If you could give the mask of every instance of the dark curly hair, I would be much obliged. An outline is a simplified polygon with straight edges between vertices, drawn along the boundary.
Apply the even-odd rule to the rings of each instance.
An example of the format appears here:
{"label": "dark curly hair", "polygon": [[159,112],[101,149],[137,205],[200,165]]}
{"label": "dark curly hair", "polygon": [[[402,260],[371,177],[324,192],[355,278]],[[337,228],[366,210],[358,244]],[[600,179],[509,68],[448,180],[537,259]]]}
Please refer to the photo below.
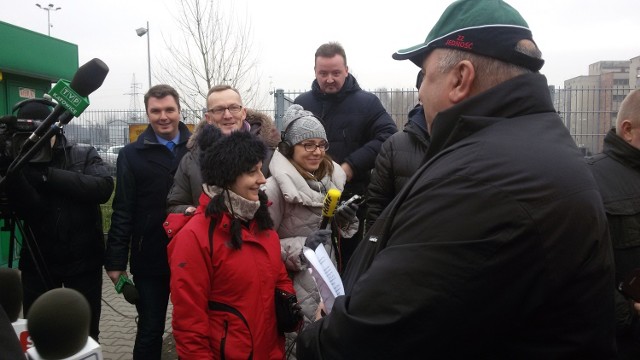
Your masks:
{"label": "dark curly hair", "polygon": [[[207,124],[203,129],[198,139],[198,146],[200,150],[199,156],[202,178],[207,185],[214,185],[224,189],[223,192],[213,197],[205,210],[205,215],[211,218],[212,223],[216,221],[218,214],[225,212],[234,213],[233,209],[226,209],[224,193],[229,191],[229,187],[244,173],[249,172],[257,164],[265,158],[267,149],[263,142],[250,132],[236,131],[225,137],[217,127]],[[260,206],[254,217],[260,230],[273,229],[273,223],[267,208],[268,199],[264,192],[260,190],[259,195]],[[231,222],[231,238],[228,244],[231,248],[240,249],[242,245],[241,230],[241,221],[234,216]]]}

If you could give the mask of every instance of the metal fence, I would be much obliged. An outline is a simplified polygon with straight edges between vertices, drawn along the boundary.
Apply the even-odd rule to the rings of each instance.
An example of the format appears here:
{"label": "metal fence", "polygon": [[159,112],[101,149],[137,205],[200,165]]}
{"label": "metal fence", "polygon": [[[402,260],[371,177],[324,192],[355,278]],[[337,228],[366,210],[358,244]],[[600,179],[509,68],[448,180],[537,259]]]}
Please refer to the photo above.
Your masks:
{"label": "metal fence", "polygon": [[[583,149],[585,155],[601,152],[604,135],[614,125],[620,103],[632,89],[628,88],[558,88],[550,87],[549,90],[553,100],[554,106],[579,147]],[[94,145],[99,151],[106,152],[109,147],[127,144],[129,140],[129,124],[147,124],[147,119],[143,110],[134,111],[128,110],[88,110],[64,128],[68,138],[77,142]],[[380,89],[371,91],[379,98],[400,129],[405,125],[408,113],[418,101],[418,92],[414,89],[402,89],[388,90]],[[274,92],[274,104],[272,109],[264,109],[258,110],[271,116],[279,127],[284,112],[301,92],[286,91],[279,89]],[[196,124],[203,116],[203,111],[183,111],[183,121],[188,124]]]}
{"label": "metal fence", "polygon": [[[549,87],[554,106],[564,124],[568,128],[576,143],[582,149],[584,156],[601,152],[603,139],[610,128],[614,126],[620,103],[632,89],[628,88],[559,88]],[[77,142],[91,144],[99,150],[110,168],[111,173],[115,176],[115,161],[118,157],[107,153],[110,147],[125,145],[129,142],[129,124],[146,124],[147,120],[144,111],[112,110],[88,110],[64,128],[68,138]],[[389,112],[399,129],[403,128],[407,121],[408,113],[418,101],[418,92],[414,89],[386,90],[381,89],[370,91],[379,97],[385,109]],[[301,92],[278,90],[274,92],[274,104],[272,109],[259,110],[273,118],[280,129],[283,114]],[[203,111],[183,111],[183,121],[188,124],[197,124],[203,116]],[[103,205],[103,212],[108,219],[112,209],[107,205]]]}

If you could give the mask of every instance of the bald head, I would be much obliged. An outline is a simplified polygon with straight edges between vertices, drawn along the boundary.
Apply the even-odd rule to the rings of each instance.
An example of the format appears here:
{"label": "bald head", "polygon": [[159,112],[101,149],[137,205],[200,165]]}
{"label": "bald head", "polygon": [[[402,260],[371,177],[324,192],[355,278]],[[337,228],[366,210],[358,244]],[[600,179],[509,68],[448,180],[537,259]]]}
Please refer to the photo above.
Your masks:
{"label": "bald head", "polygon": [[636,89],[628,94],[621,104],[618,114],[616,124],[616,134],[632,146],[640,150],[640,89]]}

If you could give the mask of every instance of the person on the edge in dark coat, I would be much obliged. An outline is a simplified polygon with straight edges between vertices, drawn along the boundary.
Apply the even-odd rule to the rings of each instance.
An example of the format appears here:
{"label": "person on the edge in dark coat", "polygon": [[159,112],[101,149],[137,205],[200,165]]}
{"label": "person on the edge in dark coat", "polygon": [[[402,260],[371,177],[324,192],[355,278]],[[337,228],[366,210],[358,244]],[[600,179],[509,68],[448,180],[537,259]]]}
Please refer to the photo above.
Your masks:
{"label": "person on the edge in dark coat", "polygon": [[538,72],[544,64],[527,23],[515,9],[500,0],[459,0],[448,7],[422,44],[394,53],[395,60],[408,59],[421,68],[425,75],[420,91],[431,140],[425,162],[376,221],[355,252],[344,275],[346,296],[337,297],[331,313],[302,330],[297,340],[297,359],[612,359],[615,355],[613,282],[614,278],[612,254],[605,212],[595,182],[582,155],[553,107],[545,77]]}

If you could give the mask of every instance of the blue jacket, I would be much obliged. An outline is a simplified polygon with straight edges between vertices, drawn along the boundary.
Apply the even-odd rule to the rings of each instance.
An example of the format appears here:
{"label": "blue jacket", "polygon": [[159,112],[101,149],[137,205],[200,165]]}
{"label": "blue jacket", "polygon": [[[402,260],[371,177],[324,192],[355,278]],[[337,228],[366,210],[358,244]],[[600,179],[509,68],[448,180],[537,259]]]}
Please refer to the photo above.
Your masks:
{"label": "blue jacket", "polygon": [[157,142],[155,134],[150,126],[139,136],[136,142],[126,145],[118,155],[116,189],[112,207],[113,207],[112,221],[108,236],[105,260],[106,271],[126,270],[128,255],[130,250],[130,272],[134,275],[154,275],[169,274],[166,249],[168,239],[162,225],[166,215],[166,199],[173,182],[173,178],[181,159],[187,152],[186,144],[190,134],[188,128],[181,121],[179,125],[180,139],[174,150],[175,156],[163,145]]}
{"label": "blue jacket", "polygon": [[395,123],[378,98],[372,93],[362,90],[353,76],[349,74],[341,90],[336,94],[326,94],[322,93],[316,79],[312,84],[312,90],[302,94],[295,99],[295,103],[301,105],[304,109],[312,112],[321,119],[325,128],[330,146],[327,152],[338,165],[346,162],[350,165],[354,173],[352,180],[346,184],[345,191],[360,194],[364,194],[369,183],[370,171],[374,166],[376,157],[383,142],[397,130]]}

